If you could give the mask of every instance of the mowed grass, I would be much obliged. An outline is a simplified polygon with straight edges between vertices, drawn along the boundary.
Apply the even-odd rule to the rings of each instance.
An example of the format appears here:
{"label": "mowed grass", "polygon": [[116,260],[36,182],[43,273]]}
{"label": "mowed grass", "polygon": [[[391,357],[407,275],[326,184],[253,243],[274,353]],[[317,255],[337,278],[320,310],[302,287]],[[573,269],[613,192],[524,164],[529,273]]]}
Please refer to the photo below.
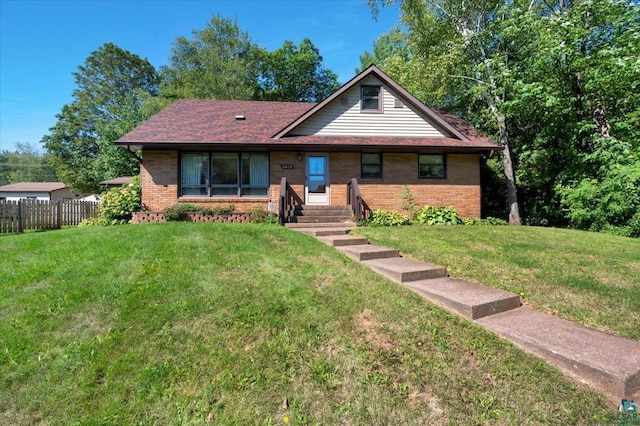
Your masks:
{"label": "mowed grass", "polygon": [[470,280],[481,284],[522,294],[523,302],[540,311],[547,312],[572,321],[640,341],[640,240],[575,230],[531,227],[481,226],[435,226],[413,225],[406,227],[382,228],[360,228],[354,232],[366,235],[372,243],[396,247],[404,256],[449,267],[452,276]]}
{"label": "mowed grass", "polygon": [[277,226],[169,223],[96,228],[80,228],[0,237],[0,424],[153,424],[172,425],[195,424],[260,425],[295,424],[614,424],[616,403],[581,385],[576,385],[553,368],[468,321],[448,313],[310,237]]}

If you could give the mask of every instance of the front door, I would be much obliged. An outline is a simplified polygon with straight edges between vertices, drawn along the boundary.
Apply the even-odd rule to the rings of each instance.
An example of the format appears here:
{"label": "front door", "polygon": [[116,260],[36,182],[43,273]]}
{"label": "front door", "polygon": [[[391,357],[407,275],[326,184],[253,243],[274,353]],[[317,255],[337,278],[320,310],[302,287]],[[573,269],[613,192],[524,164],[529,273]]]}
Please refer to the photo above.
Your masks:
{"label": "front door", "polygon": [[329,205],[329,199],[328,158],[327,154],[309,154],[306,158],[306,170],[305,193],[305,203],[311,205]]}

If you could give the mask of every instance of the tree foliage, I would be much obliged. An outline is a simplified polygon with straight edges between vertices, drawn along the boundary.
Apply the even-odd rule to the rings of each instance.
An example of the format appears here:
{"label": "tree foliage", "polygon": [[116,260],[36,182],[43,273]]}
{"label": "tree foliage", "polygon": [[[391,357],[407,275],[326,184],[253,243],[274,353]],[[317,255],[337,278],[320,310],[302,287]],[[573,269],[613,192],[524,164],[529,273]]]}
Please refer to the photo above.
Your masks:
{"label": "tree foliage", "polygon": [[319,49],[306,37],[297,46],[291,41],[285,41],[281,47],[271,52],[267,51],[251,41],[248,33],[241,31],[236,21],[220,16],[214,16],[204,29],[193,31],[193,38],[178,37],[173,44],[170,64],[161,69],[162,81],[161,89],[164,96],[171,98],[187,98],[288,101],[318,101],[329,95],[339,87],[336,74],[323,66]]}
{"label": "tree foliage", "polygon": [[517,68],[516,96],[510,101],[508,107],[519,148],[519,165],[518,178],[526,200],[525,207],[532,223],[576,226],[583,229],[612,230],[616,227],[625,227],[638,209],[638,186],[633,184],[635,175],[631,171],[640,169],[640,122],[640,64],[636,61],[640,54],[640,11],[637,6],[614,0],[542,3],[535,13],[523,14],[516,25],[537,36],[534,42],[523,44]]}
{"label": "tree foliage", "polygon": [[181,36],[174,41],[170,58],[170,64],[161,68],[162,81],[161,90],[164,96],[172,98],[186,98],[236,100],[249,100],[254,98],[258,90],[258,82],[260,48],[250,40],[248,33],[241,31],[236,21],[219,15],[212,17],[203,30],[193,30],[191,39]]}
{"label": "tree foliage", "polygon": [[[640,65],[640,9],[637,3],[614,0],[578,0],[534,1],[479,0],[458,2],[403,0],[370,1],[372,8],[399,1],[404,30],[377,39],[373,54],[362,55],[361,62],[374,60],[395,79],[427,103],[453,110],[508,145],[512,152],[514,177],[520,191],[522,209],[526,222],[534,224],[569,225],[585,229],[608,230],[631,234],[639,209],[637,172],[640,168]],[[493,159],[484,169],[483,176],[499,176]]]}
{"label": "tree foliage", "polygon": [[260,86],[260,99],[265,100],[315,102],[322,100],[340,87],[336,73],[322,66],[323,59],[318,48],[306,37],[297,47],[292,41],[285,41],[282,47],[272,52],[265,52],[261,65]]}
{"label": "tree foliage", "polygon": [[[409,61],[412,75],[399,81],[410,80],[415,83],[406,86],[410,91],[418,80],[425,81],[423,85],[429,95],[424,96],[424,90],[415,92],[428,102],[432,99],[453,106],[459,105],[461,100],[481,103],[485,115],[491,118],[500,144],[503,148],[502,157],[509,209],[509,221],[512,225],[521,223],[512,159],[508,125],[506,121],[504,103],[510,89],[510,68],[508,58],[514,46],[503,37],[503,29],[509,20],[518,2],[471,0],[463,2],[452,2],[445,0],[429,0],[425,2],[412,0],[400,0],[402,21],[408,28],[408,40],[412,54]],[[379,1],[369,0],[374,7]]]}
{"label": "tree foliage", "polygon": [[34,146],[27,143],[17,143],[14,151],[3,150],[0,154],[0,185],[22,182],[54,182],[58,180],[55,171],[48,162],[48,156],[38,151]]}
{"label": "tree foliage", "polygon": [[106,43],[92,53],[74,74],[76,85],[72,103],[63,106],[62,111],[56,115],[58,120],[43,139],[44,145],[51,157],[51,161],[60,179],[78,192],[98,192],[100,181],[120,176],[138,174],[138,163],[126,151],[114,147],[112,142],[134,127],[156,110],[150,111],[142,106],[145,102],[154,103],[149,100],[157,94],[158,77],[153,66],[149,62],[130,52],[122,49],[111,43]]}

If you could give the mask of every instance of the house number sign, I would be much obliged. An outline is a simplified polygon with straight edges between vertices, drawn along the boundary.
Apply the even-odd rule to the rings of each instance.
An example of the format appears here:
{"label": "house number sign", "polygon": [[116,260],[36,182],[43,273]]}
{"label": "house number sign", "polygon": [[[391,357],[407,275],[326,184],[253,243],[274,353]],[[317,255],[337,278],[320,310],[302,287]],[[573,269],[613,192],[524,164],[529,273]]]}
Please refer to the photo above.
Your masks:
{"label": "house number sign", "polygon": [[294,169],[295,169],[295,166],[292,164],[280,164],[281,169],[289,170]]}

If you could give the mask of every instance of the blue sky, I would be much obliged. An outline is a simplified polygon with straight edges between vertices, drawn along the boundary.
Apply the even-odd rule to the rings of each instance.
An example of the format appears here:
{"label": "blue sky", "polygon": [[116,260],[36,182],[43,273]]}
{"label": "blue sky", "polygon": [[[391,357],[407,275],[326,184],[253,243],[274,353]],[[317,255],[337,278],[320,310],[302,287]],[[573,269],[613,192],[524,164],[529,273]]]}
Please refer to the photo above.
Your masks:
{"label": "blue sky", "polygon": [[96,0],[54,1],[0,0],[0,150],[14,150],[16,142],[26,142],[40,147],[40,140],[56,122],[55,116],[65,104],[70,103],[75,86],[72,74],[90,54],[107,41],[149,60],[157,68],[168,63],[172,42],[179,36],[191,37],[192,30],[203,28],[213,15],[219,14],[237,20],[239,27],[250,35],[252,41],[269,50],[275,50],[287,39],[297,44],[306,36],[320,49],[325,66],[337,73],[342,83],[352,78],[362,52],[372,49],[373,41],[397,24],[399,15],[397,7],[382,9],[377,21],[373,19],[365,0],[299,0],[277,1],[264,0],[206,1],[186,0],[180,1],[158,0],[100,1]]}

